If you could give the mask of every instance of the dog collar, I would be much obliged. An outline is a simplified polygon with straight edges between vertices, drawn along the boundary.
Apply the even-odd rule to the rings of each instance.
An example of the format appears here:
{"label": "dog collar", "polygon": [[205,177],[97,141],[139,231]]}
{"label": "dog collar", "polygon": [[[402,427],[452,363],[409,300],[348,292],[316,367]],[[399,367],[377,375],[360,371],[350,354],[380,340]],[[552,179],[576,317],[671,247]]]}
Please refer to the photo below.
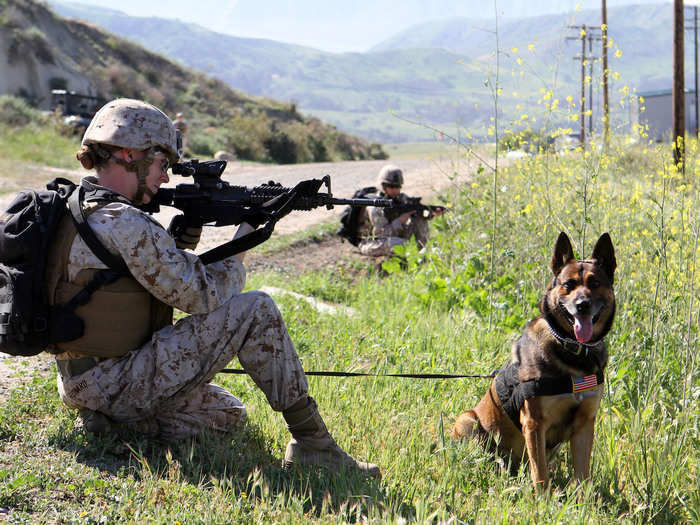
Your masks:
{"label": "dog collar", "polygon": [[585,349],[585,354],[588,355],[588,352],[592,349],[599,349],[604,340],[601,339],[594,343],[583,343],[565,336],[561,334],[556,330],[545,316],[545,321],[551,334],[559,341],[566,350],[575,354],[578,355]]}

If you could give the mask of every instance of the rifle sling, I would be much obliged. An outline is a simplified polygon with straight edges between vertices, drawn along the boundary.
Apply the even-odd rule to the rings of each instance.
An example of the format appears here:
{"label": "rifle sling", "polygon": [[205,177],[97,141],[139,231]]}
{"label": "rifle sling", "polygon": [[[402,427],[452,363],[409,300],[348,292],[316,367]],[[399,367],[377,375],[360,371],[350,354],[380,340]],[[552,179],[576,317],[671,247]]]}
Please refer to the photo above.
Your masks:
{"label": "rifle sling", "polygon": [[219,261],[250,249],[268,240],[274,230],[275,222],[271,221],[266,224],[265,227],[255,230],[238,238],[232,240],[205,252],[199,256],[204,265]]}
{"label": "rifle sling", "polygon": [[298,188],[294,188],[288,192],[288,197],[285,203],[272,213],[272,217],[263,228],[258,229],[243,236],[223,244],[200,255],[200,259],[205,265],[222,260],[229,257],[248,250],[264,242],[269,239],[278,220],[293,210],[294,203],[298,195]]}

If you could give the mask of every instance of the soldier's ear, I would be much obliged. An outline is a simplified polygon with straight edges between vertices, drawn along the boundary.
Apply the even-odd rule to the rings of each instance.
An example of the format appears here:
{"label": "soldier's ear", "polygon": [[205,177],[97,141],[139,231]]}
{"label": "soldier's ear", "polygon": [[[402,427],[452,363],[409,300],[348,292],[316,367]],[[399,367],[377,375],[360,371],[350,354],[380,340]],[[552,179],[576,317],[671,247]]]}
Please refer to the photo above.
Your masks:
{"label": "soldier's ear", "polygon": [[564,232],[561,231],[556,242],[554,252],[551,263],[551,267],[554,274],[556,276],[560,273],[561,269],[570,261],[574,259],[573,249],[570,241],[568,237]]}
{"label": "soldier's ear", "polygon": [[614,248],[609,234],[607,232],[602,234],[596,243],[593,252],[592,257],[595,261],[595,263],[605,271],[612,285],[614,278],[614,273],[617,266]]}

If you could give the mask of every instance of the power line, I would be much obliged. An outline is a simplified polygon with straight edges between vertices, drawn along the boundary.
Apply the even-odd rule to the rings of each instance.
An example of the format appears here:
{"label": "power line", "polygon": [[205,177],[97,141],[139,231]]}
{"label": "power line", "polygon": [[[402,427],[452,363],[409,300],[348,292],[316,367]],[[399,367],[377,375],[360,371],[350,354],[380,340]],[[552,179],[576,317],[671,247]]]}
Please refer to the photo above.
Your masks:
{"label": "power line", "polygon": [[[580,119],[580,139],[582,147],[585,151],[586,145],[586,126],[585,119],[587,102],[590,111],[589,118],[589,129],[588,134],[592,136],[593,126],[593,62],[601,57],[592,56],[592,45],[593,41],[602,41],[602,36],[599,32],[601,28],[584,25],[571,25],[567,27],[580,31],[577,36],[566,37],[566,40],[581,40],[581,53],[573,57],[574,60],[580,60],[581,64],[581,85],[580,106],[581,110]],[[589,65],[589,96],[586,98],[586,66]],[[588,41],[588,56],[586,53],[586,44]]]}

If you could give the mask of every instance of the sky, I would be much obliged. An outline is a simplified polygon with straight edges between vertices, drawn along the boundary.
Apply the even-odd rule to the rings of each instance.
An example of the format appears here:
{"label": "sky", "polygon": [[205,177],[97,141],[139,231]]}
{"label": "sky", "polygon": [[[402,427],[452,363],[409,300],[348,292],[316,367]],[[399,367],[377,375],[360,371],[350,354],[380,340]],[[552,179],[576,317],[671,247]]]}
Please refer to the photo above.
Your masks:
{"label": "sky", "polygon": [[[177,19],[195,23],[215,31],[242,37],[263,38],[308,46],[331,52],[363,52],[392,35],[418,23],[451,17],[492,18],[495,14],[494,2],[501,17],[523,17],[572,11],[579,5],[583,9],[600,9],[601,0],[494,0],[345,0],[341,2],[330,0],[187,0],[171,0],[167,2],[146,0],[121,0],[115,5],[114,0],[72,0],[81,3],[119,10],[130,15]],[[650,3],[667,3],[671,0],[607,0],[608,8],[631,4]]]}

